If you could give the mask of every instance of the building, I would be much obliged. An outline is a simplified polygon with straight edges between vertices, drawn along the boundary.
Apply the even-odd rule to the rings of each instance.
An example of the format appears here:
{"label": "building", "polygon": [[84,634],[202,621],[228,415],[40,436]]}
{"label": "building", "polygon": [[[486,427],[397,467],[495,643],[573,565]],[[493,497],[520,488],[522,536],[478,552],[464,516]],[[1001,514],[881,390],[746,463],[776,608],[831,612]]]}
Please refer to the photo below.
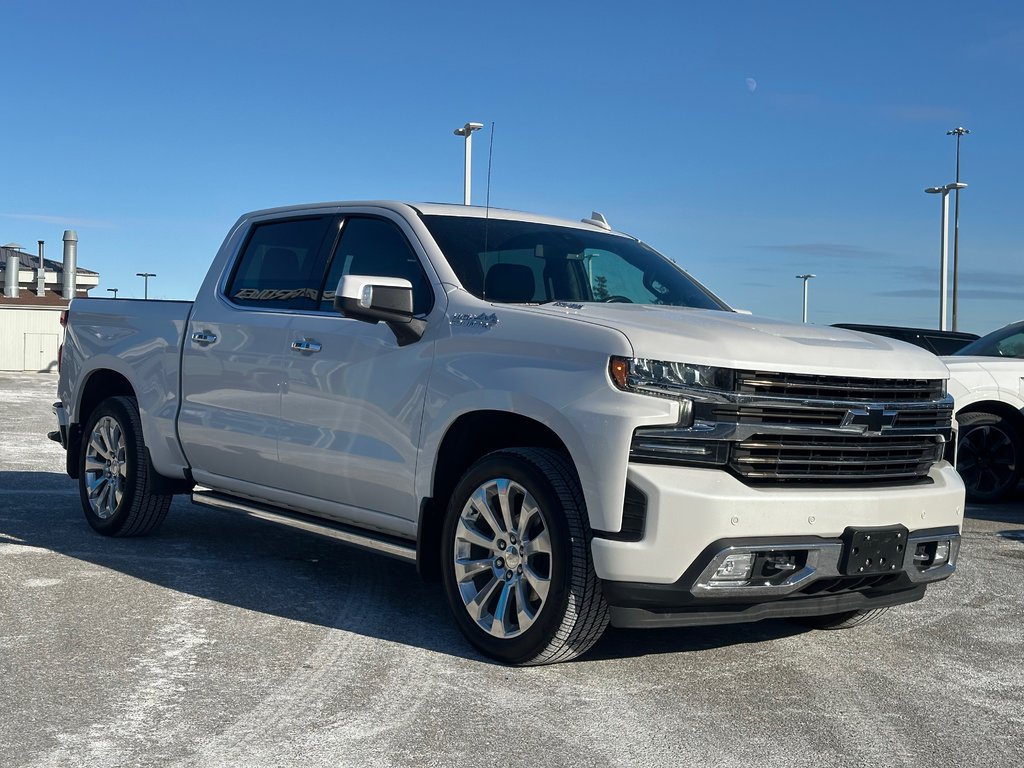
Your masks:
{"label": "building", "polygon": [[67,308],[72,297],[85,295],[99,284],[99,273],[77,267],[77,235],[72,229],[64,232],[63,262],[44,258],[43,241],[39,241],[39,256],[28,254],[13,243],[0,248],[0,282],[3,286],[3,293],[0,297],[0,371],[55,371],[57,364],[57,352],[63,336],[63,329],[60,324],[60,312]]}

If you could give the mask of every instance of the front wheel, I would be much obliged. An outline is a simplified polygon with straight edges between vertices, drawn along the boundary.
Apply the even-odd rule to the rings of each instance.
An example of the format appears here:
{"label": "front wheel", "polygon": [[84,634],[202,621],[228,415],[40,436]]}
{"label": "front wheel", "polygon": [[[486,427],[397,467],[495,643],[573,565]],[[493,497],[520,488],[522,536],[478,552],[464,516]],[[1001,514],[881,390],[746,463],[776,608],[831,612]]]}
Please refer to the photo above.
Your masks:
{"label": "front wheel", "polygon": [[972,501],[983,503],[991,503],[1003,500],[1018,487],[1024,462],[1022,440],[1015,425],[1005,418],[996,414],[981,411],[959,414],[957,418],[959,425],[957,469],[965,484],[968,498]]}
{"label": "front wheel", "polygon": [[110,536],[138,536],[147,534],[158,526],[166,516],[172,499],[171,495],[153,493],[150,487],[151,476],[145,450],[140,417],[135,398],[118,396],[106,399],[95,409],[86,422],[79,459],[79,485],[80,497],[87,521],[99,533]]}
{"label": "front wheel", "polygon": [[536,665],[565,661],[581,655],[596,642],[608,624],[608,612],[592,562],[590,546],[592,536],[583,495],[575,471],[564,455],[544,448],[507,449],[486,455],[469,469],[459,483],[450,501],[442,537],[442,575],[447,598],[458,628],[482,653],[509,664]]}

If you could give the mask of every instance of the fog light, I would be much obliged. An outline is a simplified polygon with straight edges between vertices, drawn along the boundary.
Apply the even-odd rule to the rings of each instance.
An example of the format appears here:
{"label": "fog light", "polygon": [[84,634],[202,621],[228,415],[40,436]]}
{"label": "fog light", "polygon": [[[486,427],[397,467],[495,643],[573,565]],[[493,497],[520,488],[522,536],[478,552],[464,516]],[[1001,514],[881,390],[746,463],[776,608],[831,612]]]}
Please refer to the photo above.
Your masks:
{"label": "fog light", "polygon": [[950,540],[944,540],[936,543],[936,548],[932,563],[933,566],[938,565],[942,565],[948,562],[950,553]]}
{"label": "fog light", "polygon": [[719,581],[739,582],[748,580],[750,578],[755,560],[755,553],[735,553],[726,556],[712,578],[712,582]]}

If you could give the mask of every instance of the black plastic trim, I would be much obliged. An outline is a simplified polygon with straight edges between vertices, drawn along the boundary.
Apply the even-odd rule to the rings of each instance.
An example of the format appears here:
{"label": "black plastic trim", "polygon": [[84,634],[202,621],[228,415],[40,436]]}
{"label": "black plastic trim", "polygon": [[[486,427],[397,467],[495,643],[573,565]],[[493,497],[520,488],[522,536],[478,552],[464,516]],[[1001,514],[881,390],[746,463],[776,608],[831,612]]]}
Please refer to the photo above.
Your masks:
{"label": "black plastic trim", "polygon": [[719,606],[702,610],[676,611],[662,611],[632,607],[610,606],[611,626],[622,628],[647,628],[715,625],[751,622],[770,619],[828,615],[855,610],[867,610],[898,605],[916,601],[925,595],[925,584],[908,589],[892,592],[869,593],[855,592],[833,595],[796,598],[755,604]]}

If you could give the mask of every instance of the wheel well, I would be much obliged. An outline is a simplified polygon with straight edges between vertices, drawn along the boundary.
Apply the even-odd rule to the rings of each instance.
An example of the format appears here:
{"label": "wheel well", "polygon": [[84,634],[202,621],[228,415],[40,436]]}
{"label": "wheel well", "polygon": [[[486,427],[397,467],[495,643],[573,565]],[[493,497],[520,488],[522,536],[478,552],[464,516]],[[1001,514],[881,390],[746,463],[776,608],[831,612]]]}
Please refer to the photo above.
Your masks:
{"label": "wheel well", "polygon": [[121,395],[135,397],[135,393],[130,383],[123,375],[111,370],[101,370],[91,374],[84,386],[77,413],[78,422],[69,429],[66,465],[68,475],[74,479],[78,479],[78,470],[77,461],[80,449],[83,429],[91,414],[99,404],[109,397]]}
{"label": "wheel well", "polygon": [[480,411],[461,416],[450,426],[439,447],[434,473],[432,497],[424,500],[419,519],[417,565],[421,577],[434,582],[440,577],[440,538],[445,513],[452,493],[459,480],[470,466],[481,457],[494,451],[514,447],[545,447],[570,455],[562,440],[549,427],[529,417],[501,411]]}
{"label": "wheel well", "polygon": [[966,406],[956,413],[958,417],[970,413],[989,413],[1005,419],[1014,426],[1020,439],[1024,440],[1024,414],[1013,406],[999,401],[979,401]]}
{"label": "wheel well", "polygon": [[996,415],[1006,419],[1015,426],[1020,436],[1024,439],[1024,415],[1021,411],[1009,404],[997,401],[980,401],[969,405],[965,407],[957,413],[958,416],[969,413],[988,413]]}

